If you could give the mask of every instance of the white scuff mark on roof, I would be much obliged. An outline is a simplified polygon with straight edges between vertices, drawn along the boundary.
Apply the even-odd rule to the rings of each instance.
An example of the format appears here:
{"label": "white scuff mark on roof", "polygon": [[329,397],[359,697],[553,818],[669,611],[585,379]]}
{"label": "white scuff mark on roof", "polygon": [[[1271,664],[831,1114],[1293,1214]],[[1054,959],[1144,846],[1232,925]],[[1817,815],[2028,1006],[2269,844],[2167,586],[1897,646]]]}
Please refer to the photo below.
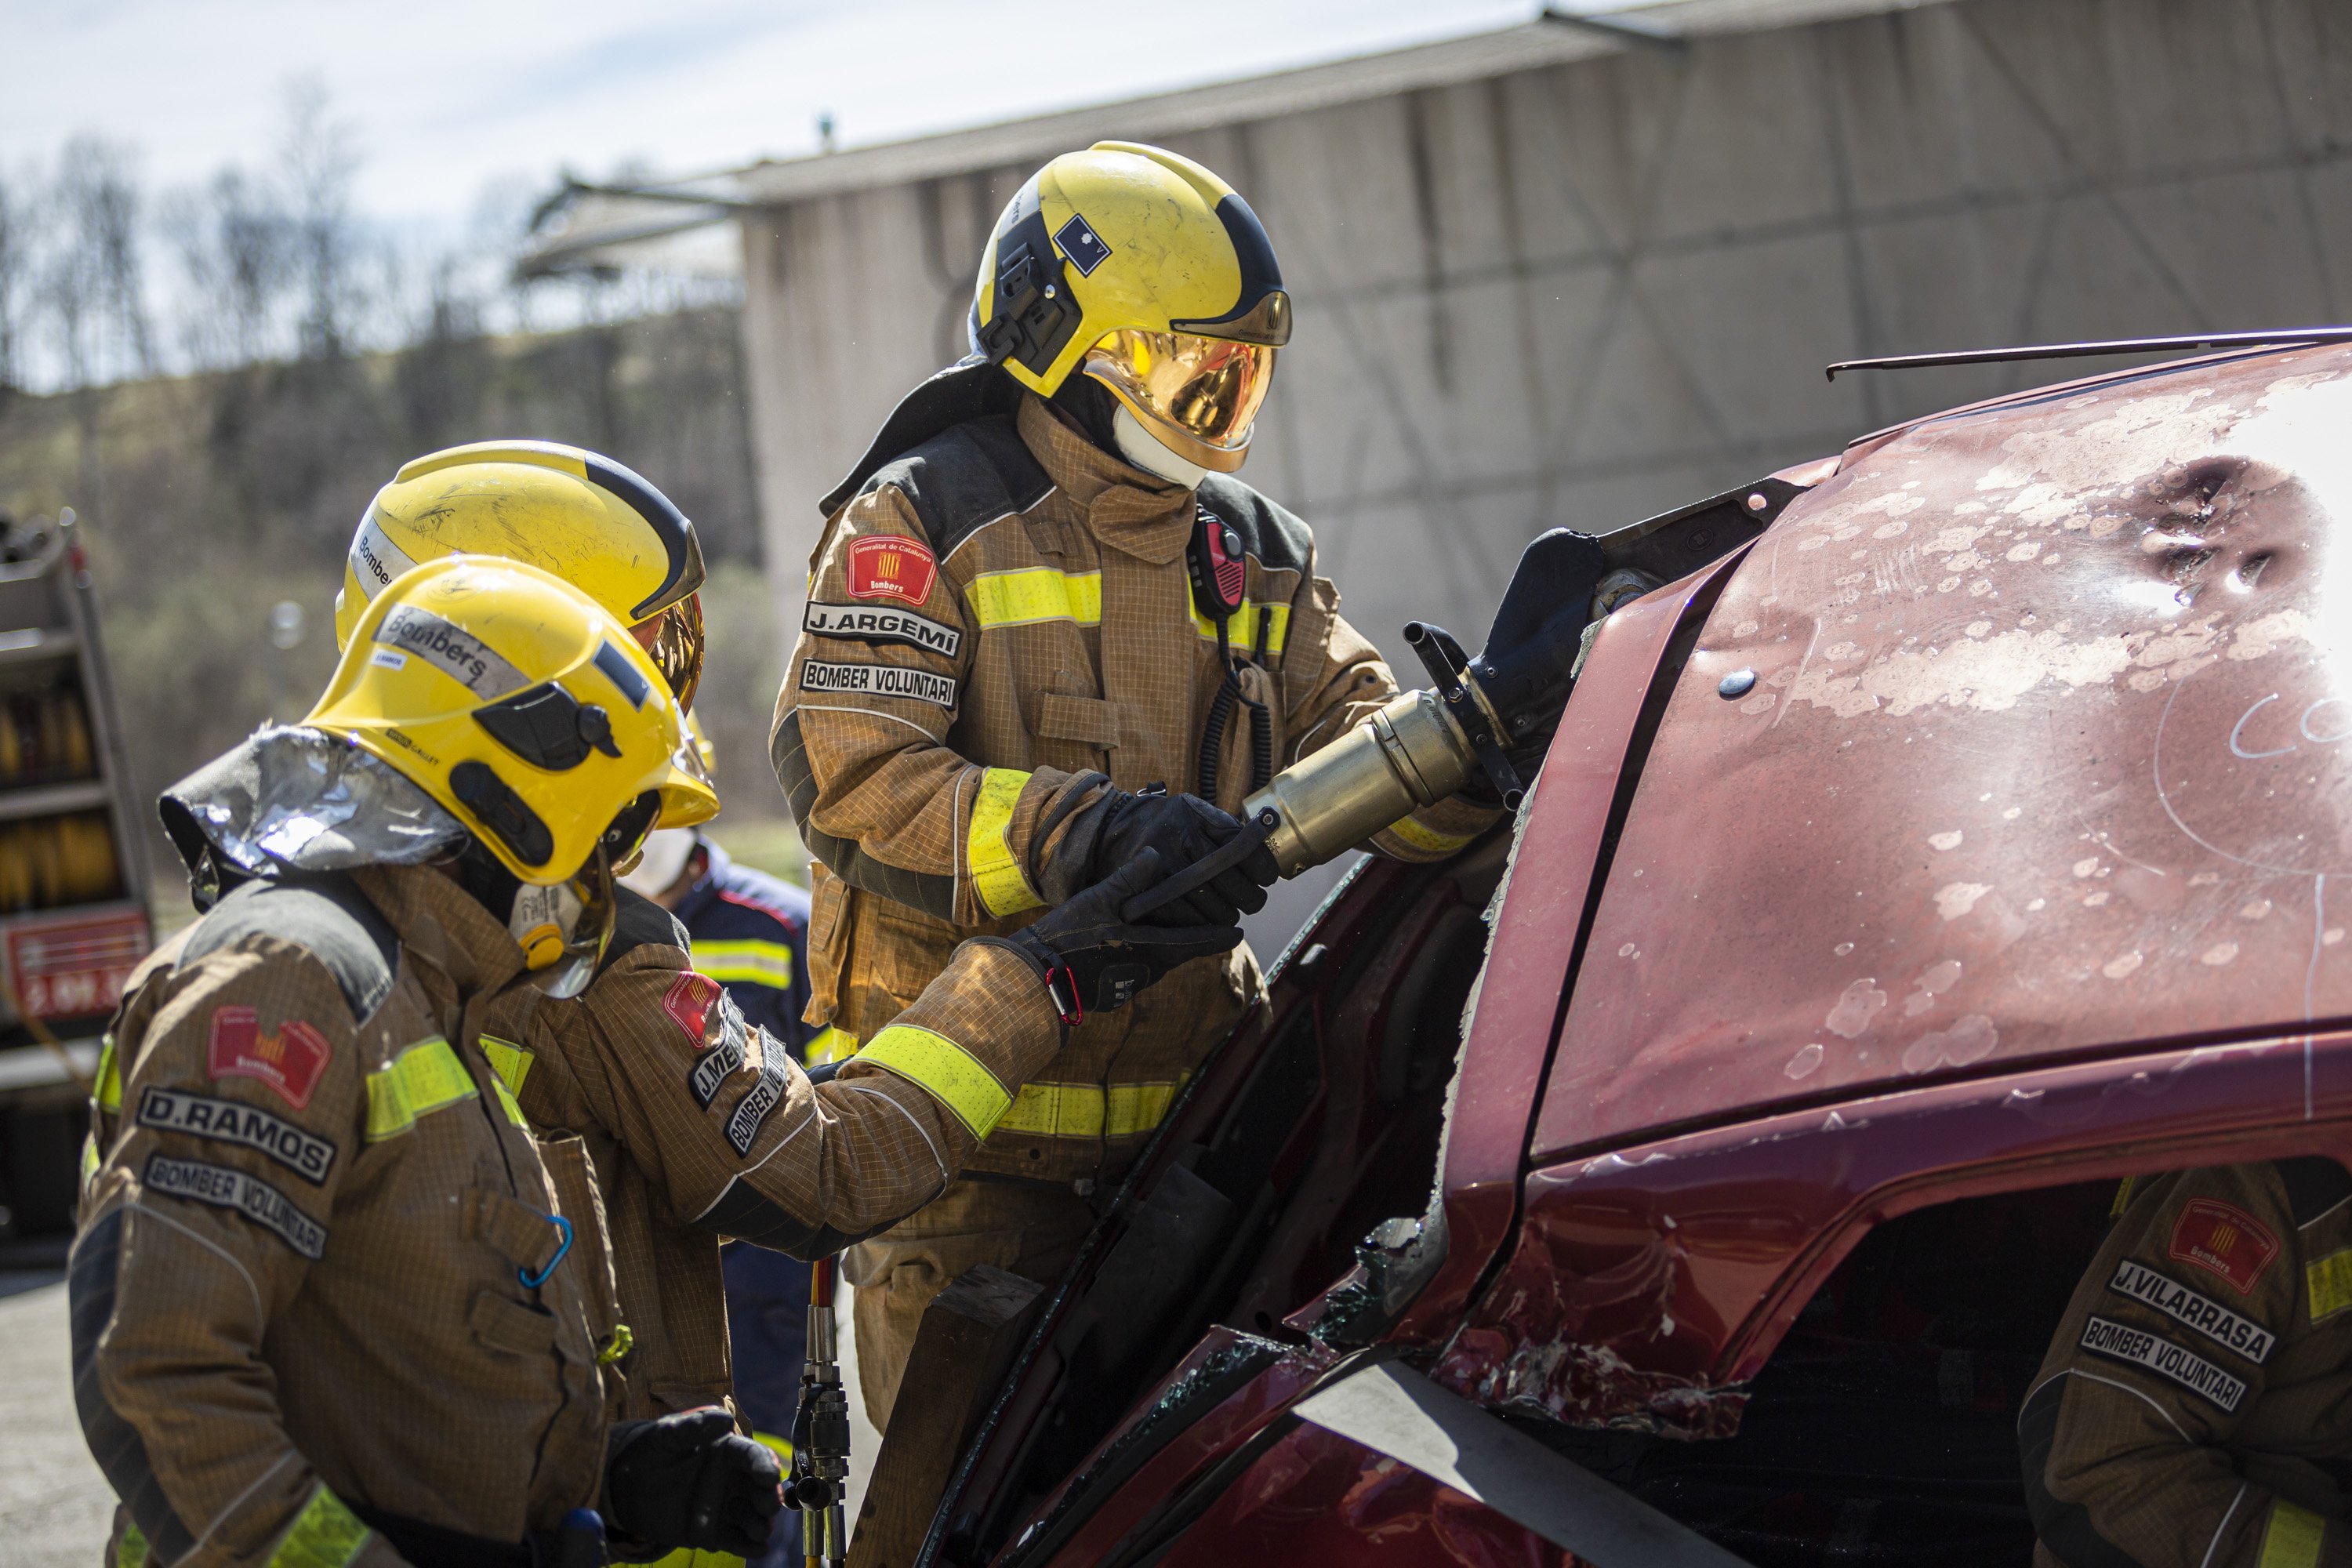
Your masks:
{"label": "white scuff mark on roof", "polygon": [[1953,882],[1936,890],[1934,898],[1940,917],[1947,922],[1960,918],[1970,912],[1984,895],[1991,890],[1990,885],[1968,882]]}

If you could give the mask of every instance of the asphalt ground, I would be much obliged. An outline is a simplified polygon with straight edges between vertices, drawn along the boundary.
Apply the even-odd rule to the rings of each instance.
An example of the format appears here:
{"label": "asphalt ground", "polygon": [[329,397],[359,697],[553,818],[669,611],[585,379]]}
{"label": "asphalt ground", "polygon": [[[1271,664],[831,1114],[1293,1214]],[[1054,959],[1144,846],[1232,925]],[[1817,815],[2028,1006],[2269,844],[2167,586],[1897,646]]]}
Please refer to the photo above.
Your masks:
{"label": "asphalt ground", "polygon": [[[113,1493],[87,1450],[75,1413],[70,1378],[68,1325],[60,1244],[30,1256],[0,1256],[0,1568],[37,1568],[100,1563],[114,1509]],[[854,1521],[878,1445],[858,1395],[847,1301],[840,1307],[841,1336],[853,1428],[851,1488],[846,1517]]]}

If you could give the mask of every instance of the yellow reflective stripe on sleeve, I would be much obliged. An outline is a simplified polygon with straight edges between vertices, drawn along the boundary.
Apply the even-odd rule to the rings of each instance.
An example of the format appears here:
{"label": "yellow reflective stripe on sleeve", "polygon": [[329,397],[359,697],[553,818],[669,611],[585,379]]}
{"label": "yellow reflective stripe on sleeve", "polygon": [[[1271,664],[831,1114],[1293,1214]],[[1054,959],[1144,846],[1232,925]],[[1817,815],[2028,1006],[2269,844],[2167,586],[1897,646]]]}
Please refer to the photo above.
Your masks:
{"label": "yellow reflective stripe on sleeve", "polygon": [[144,1568],[149,1560],[150,1552],[148,1543],[137,1526],[126,1522],[124,1534],[115,1559],[116,1568]]}
{"label": "yellow reflective stripe on sleeve", "polygon": [[745,1559],[726,1553],[692,1548],[679,1548],[646,1564],[644,1568],[746,1568]]}
{"label": "yellow reflective stripe on sleeve", "polygon": [[805,1048],[805,1061],[813,1067],[846,1059],[857,1053],[859,1037],[835,1026],[827,1026],[811,1039]]}
{"label": "yellow reflective stripe on sleeve", "polygon": [[964,592],[977,623],[982,629],[1053,621],[1068,621],[1081,626],[1101,624],[1101,573],[1066,574],[1048,567],[980,574]]}
{"label": "yellow reflective stripe on sleeve", "polygon": [[2315,1322],[2352,1306],[2352,1249],[2341,1250],[2308,1264],[2305,1270],[2311,1320]]}
{"label": "yellow reflective stripe on sleeve", "polygon": [[478,1037],[479,1046],[497,1077],[506,1089],[519,1095],[535,1059],[532,1052],[517,1043],[485,1034]]}
{"label": "yellow reflective stripe on sleeve", "polygon": [[2263,1541],[2258,1568],[2315,1568],[2319,1562],[2324,1541],[2326,1521],[2319,1514],[2281,1499],[2274,1500]]}
{"label": "yellow reflective stripe on sleeve", "polygon": [[1013,1105],[996,1125],[999,1130],[1044,1136],[1121,1139],[1148,1131],[1159,1125],[1184,1079],[1121,1083],[1109,1086],[1032,1082],[1023,1086]]}
{"label": "yellow reflective stripe on sleeve", "polygon": [[93,1078],[92,1102],[97,1109],[109,1112],[119,1112],[121,1106],[121,1088],[114,1032],[110,1030],[102,1037],[100,1057]]}
{"label": "yellow reflective stripe on sleeve", "polygon": [[515,1096],[503,1080],[494,1076],[491,1081],[491,1088],[501,1108],[512,1126],[528,1131],[529,1123]]}
{"label": "yellow reflective stripe on sleeve", "polygon": [[991,1071],[956,1042],[929,1029],[894,1024],[883,1029],[857,1053],[857,1060],[881,1066],[929,1091],[960,1119],[977,1138],[985,1138],[1004,1114],[1013,1099]]}
{"label": "yellow reflective stripe on sleeve", "polygon": [[967,843],[967,862],[976,892],[986,912],[998,918],[1043,905],[1043,900],[1033,890],[1009,843],[1012,817],[1018,798],[1032,776],[1028,772],[987,767],[971,813]]}
{"label": "yellow reflective stripe on sleeve", "polygon": [[1452,854],[1470,844],[1477,835],[1454,835],[1436,832],[1409,815],[1391,825],[1387,831],[1414,848],[1432,854]]}
{"label": "yellow reflective stripe on sleeve", "polygon": [[370,1074],[367,1080],[368,1109],[367,1141],[378,1142],[410,1131],[419,1118],[478,1095],[473,1081],[446,1040],[435,1036],[413,1044]]}
{"label": "yellow reflective stripe on sleeve", "polygon": [[315,1490],[268,1560],[268,1568],[342,1568],[356,1558],[369,1535],[368,1528],[323,1484]]}
{"label": "yellow reflective stripe on sleeve", "polygon": [[753,1440],[767,1447],[789,1464],[793,1453],[793,1446],[788,1438],[755,1429],[752,1435]]}
{"label": "yellow reflective stripe on sleeve", "polygon": [[[1260,605],[1245,598],[1229,622],[1229,641],[1235,650],[1255,649],[1259,616],[1269,618],[1265,651],[1272,655],[1284,650],[1292,607],[1286,604]],[[1192,616],[1198,635],[1213,643],[1216,639],[1216,624],[1194,606]]]}
{"label": "yellow reflective stripe on sleeve", "polygon": [[721,983],[748,983],[781,989],[790,989],[794,976],[793,950],[786,943],[754,939],[696,941],[692,946],[693,965],[698,973]]}

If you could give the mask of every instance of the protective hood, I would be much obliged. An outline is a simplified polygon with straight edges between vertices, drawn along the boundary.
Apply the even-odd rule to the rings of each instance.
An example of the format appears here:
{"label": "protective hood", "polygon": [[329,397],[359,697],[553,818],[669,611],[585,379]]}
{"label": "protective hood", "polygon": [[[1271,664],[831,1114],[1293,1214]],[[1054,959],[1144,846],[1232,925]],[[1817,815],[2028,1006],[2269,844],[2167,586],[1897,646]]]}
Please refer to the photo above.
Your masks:
{"label": "protective hood", "polygon": [[158,803],[163,824],[188,868],[194,895],[201,910],[238,881],[284,871],[321,872],[374,864],[418,865],[460,848],[469,840],[467,829],[416,784],[360,747],[306,726],[268,726],[166,790]]}

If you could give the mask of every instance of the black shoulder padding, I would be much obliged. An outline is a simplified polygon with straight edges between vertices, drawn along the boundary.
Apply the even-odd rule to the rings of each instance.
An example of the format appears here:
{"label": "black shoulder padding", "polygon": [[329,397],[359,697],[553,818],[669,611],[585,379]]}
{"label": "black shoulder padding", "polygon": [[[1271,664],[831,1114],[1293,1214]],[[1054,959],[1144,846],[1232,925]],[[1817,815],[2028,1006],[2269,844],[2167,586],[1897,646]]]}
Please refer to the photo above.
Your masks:
{"label": "black shoulder padding", "polygon": [[617,903],[614,932],[597,966],[601,972],[637,947],[663,945],[690,952],[690,940],[685,929],[673,913],[652,900],[626,888],[617,888]]}
{"label": "black shoulder padding", "polygon": [[954,426],[990,416],[1013,414],[1018,407],[1023,389],[1002,367],[972,355],[929,377],[902,398],[850,474],[819,501],[821,516],[829,520],[845,502],[865,490],[880,469]]}
{"label": "black shoulder padding", "polygon": [[2305,1226],[2352,1197],[2352,1176],[2339,1162],[2325,1156],[2307,1156],[2275,1160],[2274,1166],[2284,1185],[2292,1215],[2298,1227]]}
{"label": "black shoulder padding", "polygon": [[68,1282],[70,1358],[77,1413],[90,1453],[148,1542],[155,1562],[174,1562],[193,1550],[195,1537],[176,1513],[153,1468],[141,1431],[114,1409],[105,1394],[97,1358],[100,1342],[113,1323],[124,1210],[118,1207],[106,1214],[78,1243],[71,1255]]}
{"label": "black shoulder padding", "polygon": [[1213,474],[1204,478],[1196,491],[1201,504],[1236,530],[1243,541],[1244,554],[1255,556],[1264,567],[1273,570],[1307,571],[1313,544],[1311,531],[1304,521],[1242,482],[1224,475]]}
{"label": "black shoulder padding", "polygon": [[987,523],[1028,510],[1054,489],[1052,480],[1021,439],[1012,415],[993,415],[953,426],[879,467],[858,493],[889,485],[903,492],[921,521],[934,552],[943,560],[965,539]]}
{"label": "black shoulder padding", "polygon": [[271,936],[302,947],[334,975],[355,1022],[365,1023],[390,994],[397,970],[399,942],[393,929],[350,878],[338,872],[251,880],[226,895],[195,926],[177,962],[184,965],[253,935]]}

